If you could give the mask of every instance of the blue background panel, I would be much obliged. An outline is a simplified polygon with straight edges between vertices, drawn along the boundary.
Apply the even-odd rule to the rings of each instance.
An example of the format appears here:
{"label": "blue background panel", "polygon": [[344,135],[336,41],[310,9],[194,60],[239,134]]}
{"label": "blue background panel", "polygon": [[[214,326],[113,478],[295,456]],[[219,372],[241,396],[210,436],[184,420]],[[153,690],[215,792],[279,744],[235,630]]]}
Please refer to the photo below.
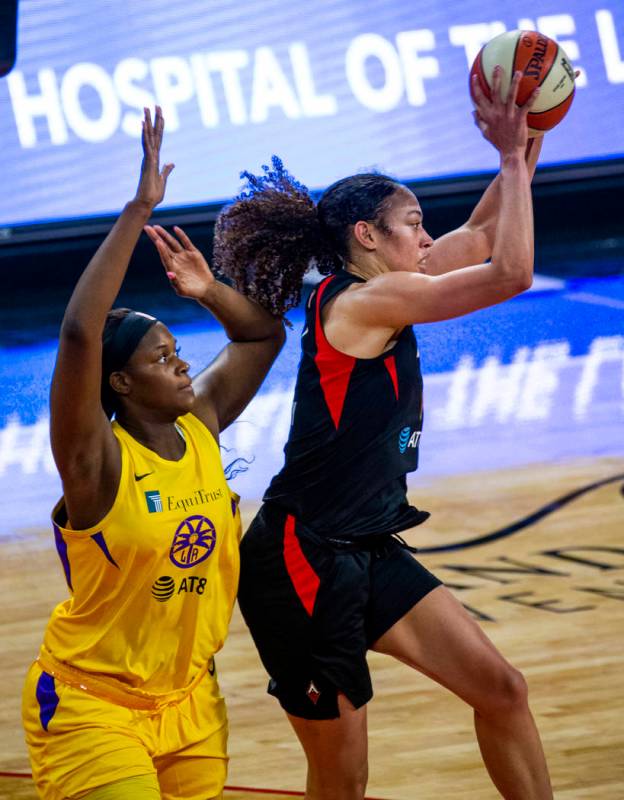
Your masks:
{"label": "blue background panel", "polygon": [[[419,470],[409,477],[410,486],[416,493],[420,483],[430,477],[589,457],[609,456],[624,457],[624,277],[573,280],[549,291],[533,291],[500,305],[458,319],[415,327],[423,364],[425,391],[425,418]],[[48,390],[57,342],[49,341],[26,346],[0,349],[0,494],[4,499],[0,523],[0,536],[10,536],[30,527],[43,525],[61,489],[48,444]],[[299,308],[290,315],[294,325],[284,349],[260,391],[244,414],[223,435],[225,465],[244,457],[249,463],[248,469],[234,477],[231,485],[247,500],[259,500],[273,473],[281,467],[283,446],[287,438],[303,317]],[[206,318],[170,326],[194,372],[199,371],[226,342],[226,338],[207,313]],[[143,308],[161,317],[166,324],[168,318],[157,308]]]}

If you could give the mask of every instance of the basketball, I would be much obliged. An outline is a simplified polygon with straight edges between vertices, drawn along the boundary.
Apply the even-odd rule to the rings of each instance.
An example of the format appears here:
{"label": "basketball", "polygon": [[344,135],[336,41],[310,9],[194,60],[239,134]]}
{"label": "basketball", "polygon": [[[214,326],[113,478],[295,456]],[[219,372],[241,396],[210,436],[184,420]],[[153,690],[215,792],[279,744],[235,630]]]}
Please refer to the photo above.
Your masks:
{"label": "basketball", "polygon": [[477,75],[479,85],[486,96],[491,100],[493,71],[497,64],[504,68],[501,83],[501,97],[506,98],[514,71],[523,72],[517,96],[517,103],[520,107],[526,102],[535,88],[540,86],[540,93],[528,116],[529,136],[537,136],[553,128],[563,119],[570,107],[575,93],[575,79],[574,70],[566,53],[554,40],[536,31],[516,30],[500,34],[483,46],[473,63],[470,73],[470,92],[474,103],[472,76]]}

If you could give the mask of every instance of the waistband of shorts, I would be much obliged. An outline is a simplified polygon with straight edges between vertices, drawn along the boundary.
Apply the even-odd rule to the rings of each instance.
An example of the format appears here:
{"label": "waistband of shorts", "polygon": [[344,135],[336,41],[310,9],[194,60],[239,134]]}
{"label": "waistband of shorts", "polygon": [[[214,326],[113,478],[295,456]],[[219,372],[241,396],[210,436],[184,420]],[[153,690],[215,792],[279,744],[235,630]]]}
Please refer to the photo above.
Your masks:
{"label": "waistband of shorts", "polygon": [[410,513],[397,520],[394,524],[379,531],[343,536],[331,534],[327,532],[314,530],[293,512],[281,506],[276,502],[265,500],[259,512],[259,516],[264,518],[271,528],[275,524],[281,527],[288,516],[295,518],[297,527],[297,535],[301,535],[318,545],[333,550],[353,552],[358,551],[384,551],[390,546],[398,546],[412,553],[418,552],[418,548],[410,545],[399,533],[424,523],[430,516],[429,512],[420,510],[413,506],[409,506]]}
{"label": "waistband of shorts", "polygon": [[328,548],[335,552],[358,552],[365,551],[377,555],[383,556],[398,546],[412,553],[416,553],[417,549],[407,543],[399,533],[391,530],[378,533],[364,534],[348,538],[324,535],[317,533],[297,520],[297,535],[309,539],[318,546]]}
{"label": "waistband of shorts", "polygon": [[357,551],[362,550],[369,551],[373,553],[387,551],[389,547],[398,546],[412,553],[417,553],[418,549],[405,541],[405,539],[396,532],[392,533],[369,534],[349,539],[343,539],[330,537],[326,537],[326,541],[336,549],[348,551]]}
{"label": "waistband of shorts", "polygon": [[205,676],[208,670],[207,661],[189,684],[181,689],[161,694],[154,694],[124,684],[116,679],[86,672],[55,658],[46,648],[42,647],[36,661],[43,670],[63,683],[100,699],[134,710],[159,711],[167,706],[178,704],[188,697]]}

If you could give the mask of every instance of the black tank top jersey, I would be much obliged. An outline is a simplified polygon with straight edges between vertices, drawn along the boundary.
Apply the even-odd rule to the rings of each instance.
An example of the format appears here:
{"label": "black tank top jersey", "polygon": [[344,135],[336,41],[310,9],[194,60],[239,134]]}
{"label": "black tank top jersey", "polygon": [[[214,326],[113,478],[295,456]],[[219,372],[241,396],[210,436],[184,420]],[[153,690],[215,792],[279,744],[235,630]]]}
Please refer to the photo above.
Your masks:
{"label": "black tank top jersey", "polygon": [[429,515],[409,505],[406,496],[406,473],[416,469],[422,422],[422,381],[417,343],[411,327],[405,328],[392,348],[379,356],[368,359],[351,357],[333,348],[325,337],[321,322],[321,311],[325,305],[348,287],[363,280],[343,270],[323,280],[312,293],[307,303],[305,324],[302,336],[302,353],[295,390],[291,427],[282,470],[274,477],[264,496],[265,502],[277,504],[321,536],[350,540],[359,536],[400,531],[424,521]]}

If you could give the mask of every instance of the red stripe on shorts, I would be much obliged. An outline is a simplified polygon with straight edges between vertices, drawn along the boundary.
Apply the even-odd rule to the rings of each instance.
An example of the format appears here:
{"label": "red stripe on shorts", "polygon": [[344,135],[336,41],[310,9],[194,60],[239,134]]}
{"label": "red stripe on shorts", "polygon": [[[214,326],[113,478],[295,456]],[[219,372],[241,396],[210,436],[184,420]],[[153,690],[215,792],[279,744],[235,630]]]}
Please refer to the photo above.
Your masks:
{"label": "red stripe on shorts", "polygon": [[312,616],[315,602],[320,582],[319,578],[309,563],[302,550],[298,539],[295,534],[295,518],[289,514],[286,519],[284,531],[284,556],[286,568],[295,589],[308,614]]}

